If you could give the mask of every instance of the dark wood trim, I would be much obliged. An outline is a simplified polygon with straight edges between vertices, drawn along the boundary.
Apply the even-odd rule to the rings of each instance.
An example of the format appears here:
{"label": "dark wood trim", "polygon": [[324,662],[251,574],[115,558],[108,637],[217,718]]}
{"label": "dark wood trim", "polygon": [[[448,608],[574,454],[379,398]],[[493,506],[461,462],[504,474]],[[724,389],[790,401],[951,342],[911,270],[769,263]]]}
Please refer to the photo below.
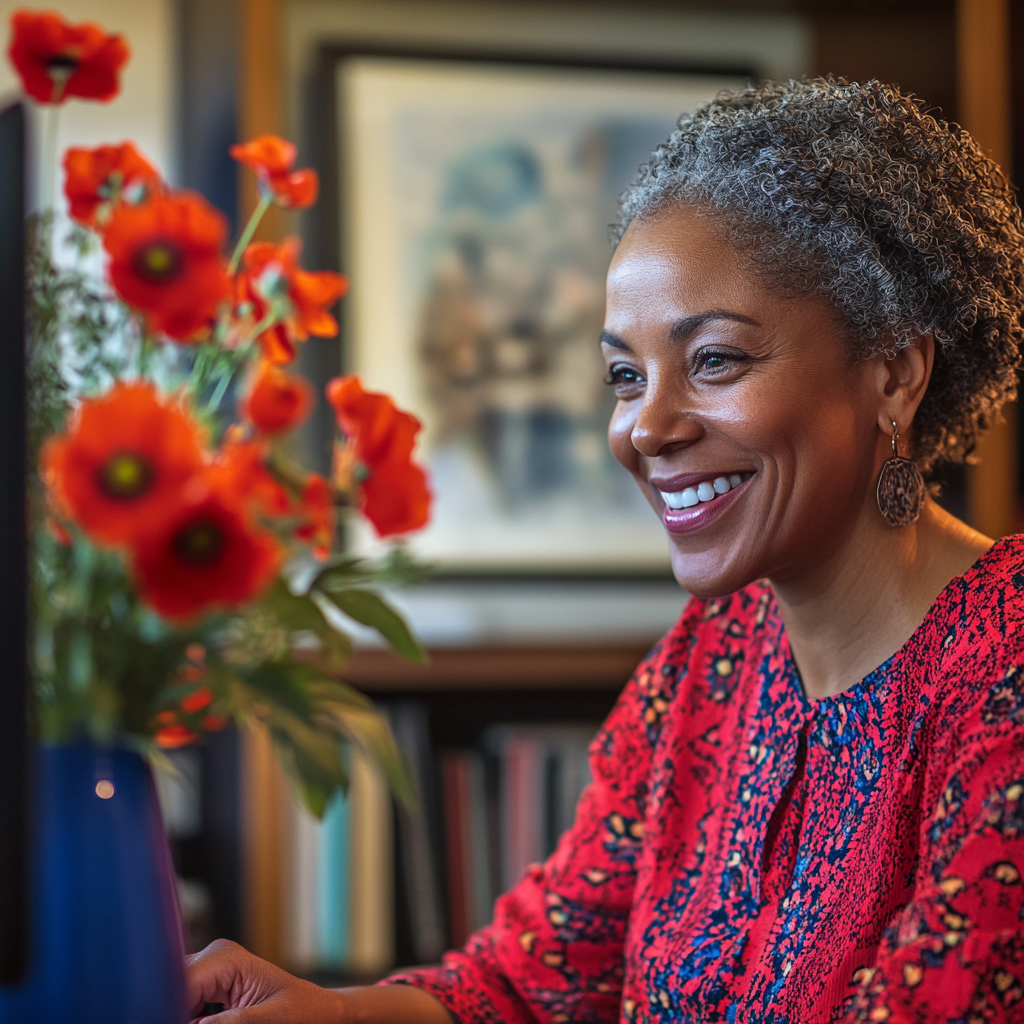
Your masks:
{"label": "dark wood trim", "polygon": [[307,92],[308,107],[314,115],[306,127],[310,157],[321,178],[320,218],[311,245],[322,265],[342,272],[346,272],[342,233],[337,227],[342,221],[339,181],[342,172],[335,79],[338,63],[348,59],[367,57],[489,65],[663,74],[725,75],[753,79],[759,78],[758,70],[749,65],[653,57],[649,59],[610,53],[562,54],[530,49],[507,50],[494,47],[447,47],[353,40],[344,42],[326,42],[320,47]]}
{"label": "dark wood trim", "polygon": [[396,692],[452,690],[480,690],[621,689],[650,648],[649,644],[636,642],[616,645],[562,646],[485,646],[431,650],[429,665],[418,665],[399,659],[387,650],[357,649],[343,673],[344,679],[369,694]]}

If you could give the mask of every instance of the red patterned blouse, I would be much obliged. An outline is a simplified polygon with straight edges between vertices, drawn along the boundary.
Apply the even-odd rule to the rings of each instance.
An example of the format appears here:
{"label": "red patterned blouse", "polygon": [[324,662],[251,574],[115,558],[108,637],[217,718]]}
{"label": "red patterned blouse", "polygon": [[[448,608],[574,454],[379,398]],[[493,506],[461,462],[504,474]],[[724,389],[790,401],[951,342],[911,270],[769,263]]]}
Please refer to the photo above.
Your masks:
{"label": "red patterned blouse", "polygon": [[490,1022],[724,1021],[745,1024],[846,1021],[959,1022],[1024,1021],[1024,536],[998,542],[972,569],[949,584],[903,649],[865,679],[840,695],[809,704],[801,689],[772,593],[756,584],[722,600],[691,600],[679,621],[639,668],[591,747],[593,782],[581,798],[576,821],[547,863],[530,867],[516,887],[497,901],[494,921],[439,966],[394,977],[433,992],[459,1024]]}

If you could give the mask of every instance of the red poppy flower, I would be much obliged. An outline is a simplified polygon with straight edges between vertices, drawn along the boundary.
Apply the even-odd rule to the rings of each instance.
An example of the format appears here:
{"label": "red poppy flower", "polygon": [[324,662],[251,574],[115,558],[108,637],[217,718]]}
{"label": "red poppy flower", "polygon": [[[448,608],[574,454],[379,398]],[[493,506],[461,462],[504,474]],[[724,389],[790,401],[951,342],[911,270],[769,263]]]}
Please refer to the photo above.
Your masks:
{"label": "red poppy flower", "polygon": [[196,193],[180,193],[156,196],[141,206],[121,205],[113,212],[102,240],[110,258],[109,278],[122,300],[145,315],[150,329],[187,342],[206,332],[217,315],[220,305],[230,297],[230,282],[221,253],[227,234],[227,219]]}
{"label": "red poppy flower", "polygon": [[334,497],[330,485],[321,475],[315,473],[310,475],[301,495],[302,510],[305,516],[304,520],[295,531],[297,536],[311,544],[317,557],[325,558],[329,555],[334,538],[335,524],[335,512]]}
{"label": "red poppy flower", "polygon": [[425,471],[411,460],[415,441],[421,426],[416,417],[397,408],[388,395],[364,391],[358,376],[350,375],[332,380],[327,387],[327,396],[336,414],[339,425],[347,438],[346,449],[363,470],[352,475],[360,478],[361,510],[381,537],[408,532],[423,527],[429,520],[431,497]]}
{"label": "red poppy flower", "polygon": [[310,335],[321,337],[334,337],[338,331],[338,322],[328,310],[347,292],[348,282],[344,276],[329,271],[306,272],[297,265],[302,243],[295,237],[290,237],[279,246],[259,241],[248,246],[243,257],[243,271],[237,282],[239,301],[251,303],[257,321],[264,319],[274,302],[284,303],[288,311],[283,321],[264,333],[260,339],[265,358],[274,363],[286,363],[295,359],[297,342],[305,341]]}
{"label": "red poppy flower", "polygon": [[183,408],[160,397],[151,383],[117,383],[103,396],[81,402],[66,433],[49,439],[41,456],[41,472],[59,507],[96,542],[109,545],[128,543],[155,518],[162,517],[168,504],[203,463],[202,439],[198,426]]}
{"label": "red poppy flower", "polygon": [[319,184],[317,172],[311,169],[292,171],[297,154],[296,147],[291,143],[275,135],[262,135],[246,143],[232,146],[229,151],[232,158],[248,166],[257,174],[262,191],[273,194],[275,202],[282,207],[299,209],[309,207],[315,203],[318,193]]}
{"label": "red poppy flower", "polygon": [[168,725],[158,730],[154,738],[158,746],[164,749],[175,749],[196,742],[201,738],[200,734],[182,724]]}
{"label": "red poppy flower", "polygon": [[287,431],[305,420],[311,408],[313,395],[310,385],[302,378],[288,374],[278,366],[264,360],[259,365],[253,385],[243,403],[243,413],[262,434],[271,435]]}
{"label": "red poppy flower", "polygon": [[214,698],[212,690],[208,687],[202,687],[184,697],[180,703],[181,707],[186,713],[193,714],[197,713],[211,704]]}
{"label": "red poppy flower", "polygon": [[72,147],[67,150],[64,158],[65,180],[64,191],[69,203],[70,217],[87,226],[94,226],[104,220],[118,203],[125,199],[140,201],[160,187],[161,179],[158,170],[144,158],[130,141],[119,145],[107,145],[94,148]]}
{"label": "red poppy flower", "polygon": [[176,505],[146,533],[137,537],[132,550],[132,567],[141,598],[159,614],[173,621],[186,622],[210,610],[238,608],[254,599],[269,585],[280,563],[280,549],[274,537],[255,526],[242,500],[211,483],[210,474],[199,474],[185,487]]}
{"label": "red poppy flower", "polygon": [[252,506],[259,512],[269,515],[288,515],[292,510],[287,492],[265,467],[268,451],[266,444],[258,441],[244,441],[229,439],[224,444],[216,462],[210,467],[210,472],[216,479],[217,485]]}
{"label": "red poppy flower", "polygon": [[22,80],[24,92],[41,103],[55,103],[73,97],[102,101],[112,100],[119,92],[119,73],[131,54],[121,35],[108,35],[100,26],[90,23],[71,25],[56,13],[18,10],[11,19],[12,39],[7,54]]}

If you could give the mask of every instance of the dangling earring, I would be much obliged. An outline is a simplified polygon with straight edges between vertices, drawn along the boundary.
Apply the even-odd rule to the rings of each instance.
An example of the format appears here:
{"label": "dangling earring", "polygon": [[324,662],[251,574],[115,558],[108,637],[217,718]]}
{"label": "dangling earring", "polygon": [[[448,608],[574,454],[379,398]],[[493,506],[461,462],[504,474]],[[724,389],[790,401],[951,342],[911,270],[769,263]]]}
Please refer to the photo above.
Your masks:
{"label": "dangling earring", "polygon": [[893,430],[892,443],[893,455],[883,464],[877,484],[876,496],[879,509],[883,517],[890,526],[904,526],[912,524],[919,518],[924,498],[924,481],[915,462],[900,456],[898,446],[899,435],[896,422],[892,421]]}

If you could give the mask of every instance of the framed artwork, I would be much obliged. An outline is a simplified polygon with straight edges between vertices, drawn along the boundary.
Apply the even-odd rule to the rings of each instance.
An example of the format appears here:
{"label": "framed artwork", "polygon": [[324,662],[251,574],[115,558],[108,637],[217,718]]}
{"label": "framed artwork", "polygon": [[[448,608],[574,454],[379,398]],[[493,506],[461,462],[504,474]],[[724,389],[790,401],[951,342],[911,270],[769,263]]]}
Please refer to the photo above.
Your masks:
{"label": "framed artwork", "polygon": [[[559,65],[529,61],[335,52],[332,58],[336,139],[336,200],[342,269],[351,276],[352,289],[343,306],[343,357],[346,369],[360,374],[367,388],[387,390],[425,424],[421,451],[431,473],[436,500],[433,523],[411,542],[415,553],[446,571],[660,575],[669,571],[664,529],[627,473],[610,456],[605,435],[612,402],[598,345],[617,196],[684,112],[747,80],[742,74]],[[373,538],[363,533],[352,538],[357,551],[372,552]]]}

